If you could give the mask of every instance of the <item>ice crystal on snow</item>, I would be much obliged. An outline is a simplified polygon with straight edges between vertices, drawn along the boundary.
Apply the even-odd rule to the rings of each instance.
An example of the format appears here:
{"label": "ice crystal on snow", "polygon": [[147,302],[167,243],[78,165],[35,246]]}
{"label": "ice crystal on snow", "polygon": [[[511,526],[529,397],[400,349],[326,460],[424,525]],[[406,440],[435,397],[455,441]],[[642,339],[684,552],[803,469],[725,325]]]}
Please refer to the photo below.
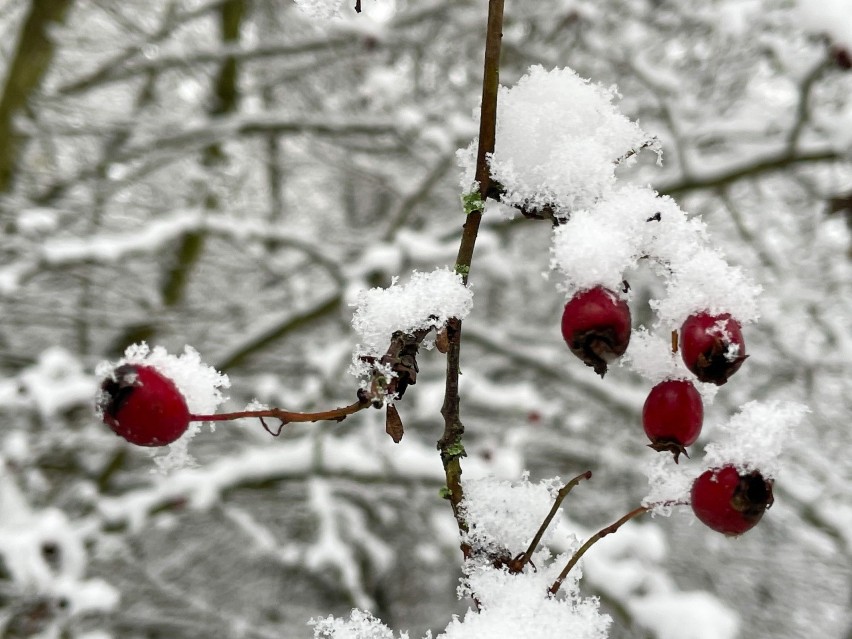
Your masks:
{"label": "ice crystal on snow", "polygon": [[[324,618],[314,618],[309,621],[309,625],[314,626],[314,639],[396,639],[396,634],[368,612],[352,609],[349,619],[335,618],[331,616]],[[408,639],[408,633],[401,632],[398,639]]]}

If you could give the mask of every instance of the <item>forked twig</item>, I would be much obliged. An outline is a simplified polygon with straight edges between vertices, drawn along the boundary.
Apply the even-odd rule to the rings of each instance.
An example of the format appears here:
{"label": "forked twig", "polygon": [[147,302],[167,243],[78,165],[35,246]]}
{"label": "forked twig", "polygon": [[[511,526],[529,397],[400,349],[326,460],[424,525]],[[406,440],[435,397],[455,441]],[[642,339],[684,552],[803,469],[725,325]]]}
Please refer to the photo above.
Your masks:
{"label": "forked twig", "polygon": [[546,530],[552,521],[561,504],[574,487],[579,484],[582,480],[589,480],[593,472],[589,470],[573,478],[559,490],[550,511],[543,521],[537,532],[526,551],[510,563],[510,568],[512,572],[521,572],[527,563],[529,563],[533,554],[538,546]]}

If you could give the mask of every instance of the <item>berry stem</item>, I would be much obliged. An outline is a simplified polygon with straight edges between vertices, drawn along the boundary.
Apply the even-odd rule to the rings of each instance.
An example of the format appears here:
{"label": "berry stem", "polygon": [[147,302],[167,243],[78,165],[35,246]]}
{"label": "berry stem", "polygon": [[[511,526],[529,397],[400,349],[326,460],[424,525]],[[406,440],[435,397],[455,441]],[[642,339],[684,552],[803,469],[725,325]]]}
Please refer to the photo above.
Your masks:
{"label": "berry stem", "polygon": [[190,414],[190,421],[230,421],[243,418],[272,418],[281,420],[283,424],[294,422],[341,421],[348,416],[371,406],[371,402],[367,397],[346,406],[324,411],[309,413],[294,412],[276,408],[260,410],[250,410],[226,413],[203,415]]}
{"label": "berry stem", "polygon": [[550,511],[543,521],[536,534],[525,553],[512,565],[513,572],[521,572],[525,566],[530,560],[538,545],[563,501],[575,486],[579,484],[582,480],[589,480],[592,476],[592,471],[589,470],[575,477],[559,490],[552,507]]}
{"label": "berry stem", "polygon": [[590,548],[601,539],[606,536],[617,531],[625,523],[634,518],[647,512],[650,508],[645,506],[640,506],[625,515],[617,521],[605,527],[599,531],[583,544],[574,554],[558,577],[548,590],[551,595],[556,594],[570,571]]}

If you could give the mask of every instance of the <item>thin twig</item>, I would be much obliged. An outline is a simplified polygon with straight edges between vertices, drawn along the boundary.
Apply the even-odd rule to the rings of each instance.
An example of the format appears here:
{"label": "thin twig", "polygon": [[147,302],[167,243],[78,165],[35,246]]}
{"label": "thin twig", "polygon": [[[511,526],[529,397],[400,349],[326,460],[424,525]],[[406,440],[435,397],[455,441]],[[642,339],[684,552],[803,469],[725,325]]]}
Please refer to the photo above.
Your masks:
{"label": "thin twig", "polygon": [[341,421],[350,415],[372,406],[370,399],[365,397],[349,405],[330,410],[311,413],[293,412],[277,408],[258,410],[249,410],[226,413],[202,415],[190,414],[190,421],[230,421],[245,418],[272,418],[281,420],[284,424],[298,422]]}
{"label": "thin twig", "polygon": [[551,595],[556,594],[570,571],[577,563],[584,554],[599,540],[608,535],[617,531],[626,522],[648,511],[649,507],[641,506],[626,514],[620,519],[614,523],[600,530],[582,545],[574,554],[558,577],[549,589]]}
{"label": "thin twig", "polygon": [[525,566],[530,561],[532,556],[555,515],[563,501],[575,486],[579,484],[582,480],[589,480],[592,475],[592,471],[587,471],[570,480],[568,483],[559,490],[550,511],[543,521],[536,534],[525,553],[520,556],[517,561],[513,562],[511,567],[513,572],[521,572]]}

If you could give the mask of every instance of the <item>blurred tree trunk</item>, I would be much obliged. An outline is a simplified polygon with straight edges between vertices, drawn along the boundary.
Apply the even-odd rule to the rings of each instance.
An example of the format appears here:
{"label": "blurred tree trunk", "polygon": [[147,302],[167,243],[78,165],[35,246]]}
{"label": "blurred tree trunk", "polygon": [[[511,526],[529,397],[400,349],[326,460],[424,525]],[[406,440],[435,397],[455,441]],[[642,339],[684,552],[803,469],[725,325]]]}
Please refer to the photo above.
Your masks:
{"label": "blurred tree trunk", "polygon": [[14,51],[0,98],[0,194],[11,190],[15,177],[18,155],[23,137],[14,131],[14,118],[40,86],[49,68],[55,52],[55,45],[48,32],[51,23],[62,23],[73,0],[31,0],[29,12],[24,21],[17,46]]}
{"label": "blurred tree trunk", "polygon": [[[166,264],[160,285],[161,302],[164,308],[173,308],[182,301],[194,267],[199,261],[203,253],[205,234],[204,230],[189,230],[181,236],[173,253]],[[238,62],[232,55],[224,59],[214,80],[209,116],[217,117],[235,113],[239,105],[238,72]],[[226,0],[219,9],[220,30],[223,44],[233,45],[239,42],[240,31],[246,7],[246,0]],[[122,351],[127,344],[143,341],[151,341],[159,328],[153,321],[133,325],[116,341],[114,350]],[[212,144],[203,151],[202,163],[207,167],[212,168],[226,160],[220,144]],[[219,208],[221,203],[212,190],[208,190],[204,202],[204,210],[211,211]]]}
{"label": "blurred tree trunk", "polygon": [[[163,302],[167,307],[176,305],[183,297],[187,283],[193,267],[199,260],[203,250],[204,238],[204,231],[188,231],[181,239],[176,251],[171,268],[167,271],[162,287]],[[214,93],[209,114],[214,117],[232,114],[237,110],[239,100],[237,59],[228,56],[222,63],[214,83]],[[223,43],[229,45],[238,44],[241,25],[245,10],[245,0],[227,0],[220,9],[220,26]],[[203,164],[211,168],[225,160],[221,145],[215,144],[204,150]],[[220,203],[213,192],[209,191],[205,200],[205,209],[212,210],[219,208]]]}

